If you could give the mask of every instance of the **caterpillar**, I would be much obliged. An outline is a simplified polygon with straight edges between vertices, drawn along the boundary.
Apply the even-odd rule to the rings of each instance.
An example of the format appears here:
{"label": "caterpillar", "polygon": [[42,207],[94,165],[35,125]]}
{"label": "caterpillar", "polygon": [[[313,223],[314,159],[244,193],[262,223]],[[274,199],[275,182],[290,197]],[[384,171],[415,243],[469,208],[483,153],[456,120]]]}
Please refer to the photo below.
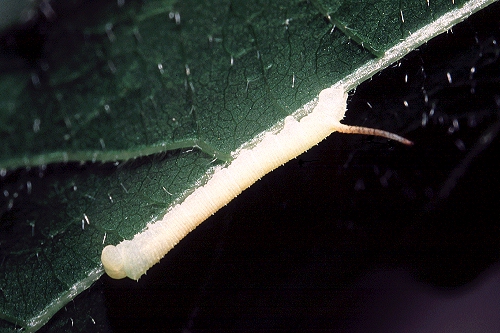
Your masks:
{"label": "caterpillar", "polygon": [[127,277],[137,280],[193,229],[259,179],[279,166],[296,157],[321,141],[334,131],[382,136],[411,146],[412,142],[395,134],[376,129],[345,125],[340,123],[346,111],[347,94],[343,86],[335,86],[322,90],[318,97],[309,107],[314,110],[297,121],[292,115],[285,118],[283,128],[277,133],[268,132],[252,149],[245,148],[238,151],[229,166],[217,168],[205,185],[198,188],[181,203],[175,206],[160,220],[148,226],[143,232],[138,234],[131,240],[125,240],[115,246],[109,245],[103,249],[101,259],[104,269],[109,276],[116,279]]}

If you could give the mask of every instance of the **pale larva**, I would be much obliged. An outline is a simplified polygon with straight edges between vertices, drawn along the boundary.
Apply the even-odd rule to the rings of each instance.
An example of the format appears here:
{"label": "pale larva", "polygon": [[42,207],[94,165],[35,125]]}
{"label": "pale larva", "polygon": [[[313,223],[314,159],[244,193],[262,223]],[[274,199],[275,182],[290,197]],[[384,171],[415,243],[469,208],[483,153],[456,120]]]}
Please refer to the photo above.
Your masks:
{"label": "pale larva", "polygon": [[312,112],[298,121],[292,116],[286,117],[282,131],[275,133],[266,133],[260,142],[250,149],[241,149],[228,167],[216,169],[211,179],[203,186],[197,189],[180,204],[173,207],[161,220],[149,225],[147,229],[130,240],[126,240],[115,246],[109,245],[103,249],[101,259],[106,272],[110,277],[119,279],[126,276],[136,280],[165,255],[176,244],[198,225],[267,173],[304,152],[321,141],[334,131],[375,135],[386,137],[407,144],[411,142],[394,134],[379,130],[345,125],[339,123],[346,111],[347,94],[342,87],[332,87],[322,91]]}

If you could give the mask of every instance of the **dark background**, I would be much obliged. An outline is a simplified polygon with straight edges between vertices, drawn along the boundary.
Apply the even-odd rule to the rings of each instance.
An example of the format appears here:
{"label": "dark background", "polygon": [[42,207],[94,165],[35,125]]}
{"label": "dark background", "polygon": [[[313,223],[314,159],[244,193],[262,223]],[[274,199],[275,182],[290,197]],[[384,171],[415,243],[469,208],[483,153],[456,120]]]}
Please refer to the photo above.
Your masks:
{"label": "dark background", "polygon": [[500,118],[500,4],[496,3],[450,31],[436,38],[359,87],[349,98],[346,123],[380,128],[398,133],[414,141],[416,145],[409,147],[383,139],[364,136],[334,134],[319,145],[263,178],[190,234],[139,281],[113,280],[105,276],[62,310],[40,331],[135,332],[289,331],[296,332],[500,332],[500,212],[498,163]]}

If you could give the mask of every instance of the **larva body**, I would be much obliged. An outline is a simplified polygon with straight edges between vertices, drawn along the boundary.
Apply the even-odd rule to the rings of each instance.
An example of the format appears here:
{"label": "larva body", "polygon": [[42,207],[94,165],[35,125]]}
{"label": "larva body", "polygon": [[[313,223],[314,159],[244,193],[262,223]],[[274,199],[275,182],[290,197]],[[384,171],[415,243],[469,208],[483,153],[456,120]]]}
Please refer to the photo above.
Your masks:
{"label": "larva body", "polygon": [[285,118],[283,127],[278,133],[267,132],[260,141],[251,149],[241,149],[231,163],[226,167],[217,169],[205,185],[198,188],[180,204],[173,207],[161,220],[149,225],[142,233],[138,234],[131,240],[126,240],[115,246],[109,245],[104,248],[101,257],[105,270],[109,276],[119,279],[127,276],[136,280],[158,261],[185,236],[210,216],[267,173],[296,157],[321,141],[333,132],[356,133],[382,136],[407,144],[411,142],[394,134],[379,130],[345,125],[340,123],[346,111],[347,94],[343,88],[333,86],[322,91],[313,110],[298,121],[292,115]]}
{"label": "larva body", "polygon": [[127,277],[136,280],[158,261],[185,236],[202,222],[263,176],[293,158],[304,152],[321,141],[336,129],[346,110],[347,93],[341,88],[328,88],[321,92],[318,103],[311,113],[305,116],[299,121],[289,115],[285,120],[283,129],[276,134],[267,133],[262,140],[251,149],[242,149],[228,167],[217,169],[210,180],[203,186],[197,189],[180,204],[173,207],[161,220],[149,225],[142,233],[138,234],[131,240],[126,240],[115,246],[109,245],[104,248],[101,257],[104,268],[108,275],[117,279]]}

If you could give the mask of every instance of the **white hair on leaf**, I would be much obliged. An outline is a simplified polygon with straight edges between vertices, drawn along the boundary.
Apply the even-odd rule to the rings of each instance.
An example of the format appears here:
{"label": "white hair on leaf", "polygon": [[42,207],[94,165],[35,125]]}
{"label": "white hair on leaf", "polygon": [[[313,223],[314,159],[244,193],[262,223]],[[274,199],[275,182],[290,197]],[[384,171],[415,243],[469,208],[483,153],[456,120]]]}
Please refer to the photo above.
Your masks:
{"label": "white hair on leaf", "polygon": [[101,259],[105,270],[110,277],[118,279],[126,277],[136,280],[158,261],[184,237],[206,219],[267,173],[301,154],[321,141],[333,132],[356,133],[382,136],[407,144],[411,142],[394,134],[379,130],[345,125],[340,123],[346,111],[347,94],[343,87],[334,86],[323,90],[320,94],[312,111],[298,121],[292,116],[286,117],[282,129],[276,133],[268,132],[251,148],[244,148],[235,153],[235,159],[225,168],[218,167],[205,185],[198,188],[181,203],[175,206],[160,220],[150,225],[142,232],[134,236],[133,240],[125,240],[115,246],[109,245],[103,249]]}

